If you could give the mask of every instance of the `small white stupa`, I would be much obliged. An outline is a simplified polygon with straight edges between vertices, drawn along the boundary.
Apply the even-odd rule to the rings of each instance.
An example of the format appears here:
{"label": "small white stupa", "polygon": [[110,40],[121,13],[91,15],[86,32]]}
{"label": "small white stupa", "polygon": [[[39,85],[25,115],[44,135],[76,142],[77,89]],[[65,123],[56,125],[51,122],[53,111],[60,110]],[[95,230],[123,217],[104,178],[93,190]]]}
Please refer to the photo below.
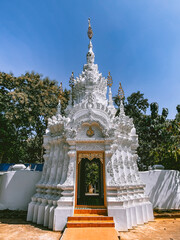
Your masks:
{"label": "small white stupa", "polygon": [[[66,110],[66,116],[61,116],[61,105],[59,101],[56,115],[49,119],[48,124],[48,128],[44,137],[44,147],[46,151],[44,158],[45,159],[41,180],[37,183],[36,188],[37,193],[33,196],[28,208],[27,221],[31,221],[35,223],[44,225],[56,231],[63,230],[67,222],[67,218],[72,215],[79,209],[89,209],[93,208],[106,210],[108,216],[114,217],[115,228],[120,231],[126,231],[134,226],[145,223],[154,219],[152,206],[144,192],[145,185],[140,180],[136,161],[138,157],[136,150],[138,146],[138,137],[132,119],[125,115],[123,104],[121,101],[119,116],[115,117],[116,110],[113,105],[111,89],[112,83],[112,79],[110,73],[106,80],[98,70],[98,65],[93,63],[95,57],[91,40],[93,34],[89,20],[88,36],[90,40],[88,45],[89,50],[87,54],[87,63],[84,65],[82,73],[75,80],[73,72],[70,80],[71,92],[68,106]],[[120,84],[119,93],[120,99],[123,99],[123,91]],[[107,86],[109,86],[109,99],[106,98]]]}

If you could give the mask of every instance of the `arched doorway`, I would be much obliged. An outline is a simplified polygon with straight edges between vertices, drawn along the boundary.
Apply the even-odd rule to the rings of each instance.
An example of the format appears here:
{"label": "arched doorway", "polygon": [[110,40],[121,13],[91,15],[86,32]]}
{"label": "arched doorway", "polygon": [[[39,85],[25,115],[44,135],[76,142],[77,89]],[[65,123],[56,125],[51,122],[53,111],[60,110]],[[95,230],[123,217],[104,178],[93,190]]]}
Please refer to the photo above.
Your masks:
{"label": "arched doorway", "polygon": [[98,153],[93,152],[83,153],[82,152],[78,154],[77,169],[77,198],[76,205],[79,206],[104,206],[104,167],[103,165],[104,161],[103,154],[102,152]]}

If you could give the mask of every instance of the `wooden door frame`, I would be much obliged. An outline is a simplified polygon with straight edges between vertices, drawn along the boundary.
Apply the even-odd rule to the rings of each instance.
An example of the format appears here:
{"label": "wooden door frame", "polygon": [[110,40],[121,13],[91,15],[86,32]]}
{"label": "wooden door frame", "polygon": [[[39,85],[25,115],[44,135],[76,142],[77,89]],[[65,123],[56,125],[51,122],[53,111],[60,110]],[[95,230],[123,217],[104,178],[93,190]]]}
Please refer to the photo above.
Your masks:
{"label": "wooden door frame", "polygon": [[[105,152],[103,151],[77,151],[76,154],[76,179],[75,196],[75,208],[81,207],[94,208],[105,208],[107,207],[106,190],[105,168]],[[103,154],[103,168],[102,166],[103,170],[103,183],[104,199],[104,205],[98,206],[81,205],[77,205],[77,197],[78,193],[77,195],[78,187],[78,170],[79,166],[78,162],[79,154],[81,153],[87,154],[92,153],[99,153]]]}

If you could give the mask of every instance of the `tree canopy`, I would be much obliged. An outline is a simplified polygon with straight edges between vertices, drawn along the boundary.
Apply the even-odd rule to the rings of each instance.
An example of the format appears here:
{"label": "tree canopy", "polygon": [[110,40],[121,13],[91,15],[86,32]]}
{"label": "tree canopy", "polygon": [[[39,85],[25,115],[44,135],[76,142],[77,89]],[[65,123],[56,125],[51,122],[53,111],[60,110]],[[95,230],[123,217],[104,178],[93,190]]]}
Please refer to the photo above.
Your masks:
{"label": "tree canopy", "polygon": [[[161,116],[159,113],[158,108],[158,103],[153,103],[149,104],[148,99],[144,98],[144,94],[139,92],[133,93],[127,98],[127,102],[124,98],[124,106],[126,115],[132,118],[138,135],[139,142],[139,146],[137,150],[139,157],[138,165],[140,170],[147,170],[148,166],[152,166],[156,164],[161,164],[167,169],[173,169],[180,170],[180,105],[177,106],[177,110],[178,112],[175,119],[171,120],[167,119],[168,113],[168,108],[163,108]],[[114,99],[117,106],[119,107],[120,102],[117,95]],[[150,105],[151,114],[147,116],[146,111]],[[117,114],[119,114],[119,108],[118,107]]]}
{"label": "tree canopy", "polygon": [[12,162],[16,163],[21,161],[24,162],[42,162],[43,152],[42,143],[44,134],[47,127],[47,119],[51,116],[55,114],[58,101],[58,99],[62,99],[62,113],[66,107],[68,96],[68,91],[66,90],[60,94],[60,90],[57,84],[57,82],[49,80],[49,78],[44,78],[39,74],[33,72],[22,75],[18,77],[14,77],[13,74],[7,74],[0,71],[0,142],[1,140],[0,149],[0,162]]}

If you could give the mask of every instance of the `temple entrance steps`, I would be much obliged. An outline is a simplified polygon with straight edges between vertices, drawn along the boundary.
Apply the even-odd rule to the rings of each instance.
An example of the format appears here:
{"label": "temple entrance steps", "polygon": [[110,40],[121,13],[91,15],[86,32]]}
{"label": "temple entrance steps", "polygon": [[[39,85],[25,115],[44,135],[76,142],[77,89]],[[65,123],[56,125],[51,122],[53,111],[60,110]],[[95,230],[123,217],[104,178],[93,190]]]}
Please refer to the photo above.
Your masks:
{"label": "temple entrance steps", "polygon": [[74,213],[74,215],[79,215],[84,214],[82,215],[87,214],[93,214],[93,215],[95,214],[101,216],[99,215],[107,216],[107,209],[105,208],[75,208]]}
{"label": "temple entrance steps", "polygon": [[67,228],[77,228],[94,227],[112,227],[116,226],[114,224],[113,217],[99,216],[89,216],[85,215],[87,216],[78,216],[68,217]]}
{"label": "temple entrance steps", "polygon": [[105,209],[75,209],[74,214],[74,216],[70,217],[68,217],[67,228],[80,228],[97,227],[115,227],[113,217],[108,217],[107,214],[107,210]]}
{"label": "temple entrance steps", "polygon": [[114,222],[113,217],[108,217],[107,214],[107,209],[105,208],[99,208],[94,209],[90,208],[76,208],[74,211],[74,216],[70,217],[68,217],[67,227],[64,232],[62,238],[64,240],[114,240],[118,240],[118,232],[116,231]]}

